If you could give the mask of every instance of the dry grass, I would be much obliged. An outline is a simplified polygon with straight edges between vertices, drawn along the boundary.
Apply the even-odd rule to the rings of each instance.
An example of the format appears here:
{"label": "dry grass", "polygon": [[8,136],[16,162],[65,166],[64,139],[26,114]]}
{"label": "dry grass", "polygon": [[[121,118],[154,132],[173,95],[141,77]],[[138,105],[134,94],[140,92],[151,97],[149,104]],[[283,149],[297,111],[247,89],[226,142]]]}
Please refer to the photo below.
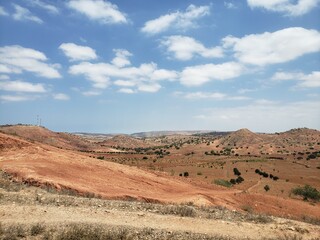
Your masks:
{"label": "dry grass", "polygon": [[[32,226],[18,224],[14,224],[6,227],[0,226],[0,239],[5,240],[28,239],[58,240],[93,240],[91,239],[100,240],[152,240],[156,239],[167,240],[171,239],[182,240],[230,240],[235,238],[217,235],[211,236],[204,234],[196,234],[188,232],[177,232],[162,230],[157,230],[149,228],[145,228],[139,229],[121,226],[122,227],[113,227],[97,224],[75,223],[62,226],[58,225],[54,226],[44,226],[43,224],[37,224]],[[37,234],[33,236],[32,231],[36,225]],[[243,240],[246,238],[238,238],[234,240]],[[40,226],[42,231],[38,232]]]}

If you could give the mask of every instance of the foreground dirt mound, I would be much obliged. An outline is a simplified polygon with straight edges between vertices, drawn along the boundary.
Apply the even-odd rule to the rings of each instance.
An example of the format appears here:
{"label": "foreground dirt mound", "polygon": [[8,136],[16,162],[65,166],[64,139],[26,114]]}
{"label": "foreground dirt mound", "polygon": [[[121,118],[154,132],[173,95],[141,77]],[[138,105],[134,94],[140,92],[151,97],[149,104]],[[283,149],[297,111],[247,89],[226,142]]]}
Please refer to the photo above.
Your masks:
{"label": "foreground dirt mound", "polygon": [[[313,205],[297,200],[285,199],[257,194],[251,194],[245,193],[239,190],[226,190],[221,187],[213,185],[207,185],[203,183],[194,183],[185,178],[172,177],[160,172],[150,172],[138,168],[90,158],[71,151],[61,150],[50,146],[37,143],[27,143],[9,135],[0,134],[0,140],[7,139],[6,142],[12,142],[14,146],[7,144],[5,148],[1,149],[0,156],[0,166],[2,170],[14,176],[16,180],[26,182],[38,186],[61,188],[74,190],[84,195],[88,193],[98,195],[104,198],[115,199],[135,199],[149,202],[176,203],[183,203],[192,202],[198,205],[216,205],[239,210],[249,207],[257,212],[269,213],[281,216],[288,216],[300,218],[307,215],[316,218],[320,218],[320,209],[319,205]],[[22,149],[14,147],[16,144],[24,145]]]}

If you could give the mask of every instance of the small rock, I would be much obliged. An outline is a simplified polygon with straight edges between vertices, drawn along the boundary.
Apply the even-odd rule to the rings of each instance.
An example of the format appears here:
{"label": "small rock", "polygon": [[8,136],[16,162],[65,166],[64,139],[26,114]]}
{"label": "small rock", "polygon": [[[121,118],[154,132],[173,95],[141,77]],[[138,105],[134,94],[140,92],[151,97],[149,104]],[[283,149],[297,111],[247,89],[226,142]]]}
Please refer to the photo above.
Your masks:
{"label": "small rock", "polygon": [[287,228],[287,229],[292,231],[296,231],[296,229],[292,226],[290,227]]}

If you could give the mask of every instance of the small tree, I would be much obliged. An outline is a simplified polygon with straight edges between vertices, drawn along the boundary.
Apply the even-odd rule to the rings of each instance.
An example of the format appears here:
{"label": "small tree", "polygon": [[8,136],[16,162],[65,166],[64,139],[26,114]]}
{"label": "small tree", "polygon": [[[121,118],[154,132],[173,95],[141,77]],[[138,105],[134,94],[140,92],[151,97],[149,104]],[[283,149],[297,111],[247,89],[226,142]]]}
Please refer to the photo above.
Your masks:
{"label": "small tree", "polygon": [[231,179],[230,182],[231,184],[235,185],[236,184],[236,180],[235,179]]}
{"label": "small tree", "polygon": [[264,188],[266,192],[270,190],[270,187],[267,185],[265,185]]}
{"label": "small tree", "polygon": [[188,172],[184,172],[184,177],[188,177],[189,175],[189,173]]}
{"label": "small tree", "polygon": [[241,174],[241,172],[236,168],[233,169],[235,175],[240,176]]}
{"label": "small tree", "polygon": [[320,201],[320,193],[317,189],[310,186],[310,185],[306,185],[303,187],[298,187],[293,189],[292,192],[293,194],[297,195],[302,196],[304,200],[306,200],[311,199],[316,201]]}

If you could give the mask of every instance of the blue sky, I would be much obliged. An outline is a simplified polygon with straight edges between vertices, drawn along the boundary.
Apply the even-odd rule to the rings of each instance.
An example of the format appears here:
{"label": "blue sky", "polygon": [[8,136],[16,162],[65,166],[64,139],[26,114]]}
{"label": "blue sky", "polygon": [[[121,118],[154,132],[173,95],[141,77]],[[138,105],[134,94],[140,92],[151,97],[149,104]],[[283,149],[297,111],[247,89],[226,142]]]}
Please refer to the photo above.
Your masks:
{"label": "blue sky", "polygon": [[51,1],[47,0],[0,0],[0,124],[12,124],[19,123],[36,124],[38,114],[44,126],[56,131],[78,132],[125,133],[159,130],[234,130],[245,128],[261,132],[285,131],[292,128],[305,127],[320,129],[320,0],[211,0],[160,0],[120,0],[116,1],[90,0]]}

